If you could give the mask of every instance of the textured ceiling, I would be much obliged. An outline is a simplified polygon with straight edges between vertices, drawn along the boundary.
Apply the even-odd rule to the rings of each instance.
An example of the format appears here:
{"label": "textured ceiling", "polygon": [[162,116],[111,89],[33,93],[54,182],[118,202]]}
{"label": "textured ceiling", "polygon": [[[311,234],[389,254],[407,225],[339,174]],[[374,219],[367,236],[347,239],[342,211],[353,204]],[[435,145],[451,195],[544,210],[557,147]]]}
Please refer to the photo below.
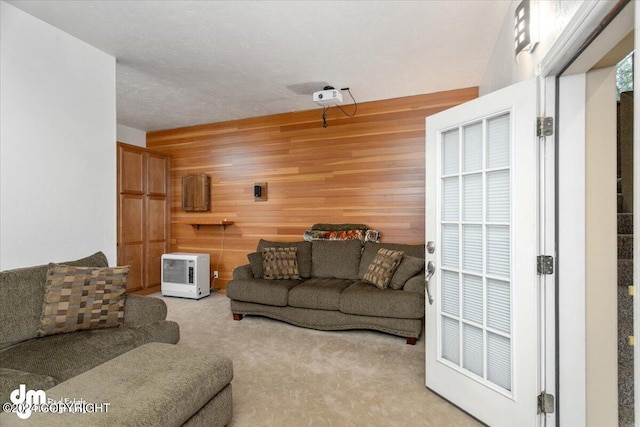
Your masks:
{"label": "textured ceiling", "polygon": [[301,110],[319,108],[312,100],[311,93],[322,88],[327,83],[337,88],[348,87],[358,102],[386,99],[479,85],[509,5],[507,1],[233,1],[22,1],[8,2],[117,58],[117,123],[147,131],[165,129]]}

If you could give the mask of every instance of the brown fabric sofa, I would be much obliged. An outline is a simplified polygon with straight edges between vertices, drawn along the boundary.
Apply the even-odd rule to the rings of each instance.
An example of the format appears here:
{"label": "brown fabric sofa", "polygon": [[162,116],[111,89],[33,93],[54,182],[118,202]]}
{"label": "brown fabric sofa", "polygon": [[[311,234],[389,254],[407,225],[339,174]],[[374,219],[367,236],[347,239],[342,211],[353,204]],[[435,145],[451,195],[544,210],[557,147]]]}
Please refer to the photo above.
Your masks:
{"label": "brown fabric sofa", "polygon": [[[385,243],[362,242],[358,240],[321,240],[294,242],[272,242],[261,240],[255,253],[248,255],[250,263],[236,268],[233,273],[233,279],[227,285],[226,294],[231,300],[230,304],[234,319],[241,320],[244,315],[260,315],[308,328],[324,330],[371,329],[406,337],[408,344],[415,344],[422,331],[425,310],[424,287],[424,266],[425,250],[424,245],[412,245]],[[300,278],[275,280],[262,278],[262,249],[270,247],[293,247],[297,247],[297,261]],[[392,279],[390,287],[382,289],[362,280],[369,266],[380,248],[403,251],[403,259]]]}
{"label": "brown fabric sofa", "polygon": [[[35,337],[39,327],[48,265],[0,271],[0,403],[8,402],[10,393],[24,383],[28,390],[46,390],[148,342],[160,342],[174,344],[179,341],[179,327],[177,323],[166,320],[167,310],[166,304],[161,299],[131,295],[125,295],[124,324],[113,328],[87,330],[41,337]],[[108,265],[106,257],[100,252],[86,258],[60,264],[91,267],[104,267]]]}

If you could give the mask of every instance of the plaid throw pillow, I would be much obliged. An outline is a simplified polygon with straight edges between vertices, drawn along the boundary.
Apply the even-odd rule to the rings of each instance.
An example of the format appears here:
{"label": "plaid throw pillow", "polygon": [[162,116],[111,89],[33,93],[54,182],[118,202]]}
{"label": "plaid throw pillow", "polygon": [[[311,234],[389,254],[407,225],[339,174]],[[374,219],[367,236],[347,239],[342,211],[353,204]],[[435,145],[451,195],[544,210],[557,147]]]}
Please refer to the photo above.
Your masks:
{"label": "plaid throw pillow", "polygon": [[62,265],[50,264],[47,274],[40,325],[36,336],[42,336],[91,329],[115,327],[122,324],[124,317],[124,296],[129,266],[121,267],[77,267]]}
{"label": "plaid throw pillow", "polygon": [[381,289],[387,288],[395,272],[403,257],[403,251],[397,251],[381,248],[369,265],[367,271],[364,276],[363,281],[374,285]]}
{"label": "plaid throw pillow", "polygon": [[282,248],[276,247],[262,248],[264,279],[300,279],[297,261],[297,247],[292,247]]}

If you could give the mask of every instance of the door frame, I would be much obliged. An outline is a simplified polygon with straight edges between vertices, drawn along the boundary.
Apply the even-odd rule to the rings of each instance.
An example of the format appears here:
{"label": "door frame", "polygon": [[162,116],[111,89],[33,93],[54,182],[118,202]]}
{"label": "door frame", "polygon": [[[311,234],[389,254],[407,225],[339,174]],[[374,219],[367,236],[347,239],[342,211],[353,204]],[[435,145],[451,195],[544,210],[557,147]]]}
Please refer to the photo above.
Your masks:
{"label": "door frame", "polygon": [[[598,32],[593,32],[594,26],[575,31],[586,41],[578,47],[567,48],[564,56],[572,59],[545,68],[557,75],[556,128],[558,136],[556,169],[558,180],[556,189],[557,259],[556,283],[558,298],[557,316],[558,320],[556,347],[558,351],[557,389],[563,394],[557,397],[558,405],[557,425],[568,424],[585,425],[589,422],[597,422],[588,413],[610,414],[617,413],[617,398],[615,408],[610,408],[611,404],[589,395],[587,380],[592,365],[587,363],[587,321],[596,319],[595,314],[589,308],[586,284],[588,272],[587,257],[587,191],[586,145],[588,124],[586,115],[587,93],[587,73],[602,56],[613,48],[630,31],[624,29],[624,25],[633,25],[633,16],[622,13],[624,4],[608,4],[608,10],[601,10],[599,14],[601,24]],[[636,360],[636,373],[639,364]],[[601,2],[604,8],[607,2]],[[615,341],[609,345],[616,346]]]}

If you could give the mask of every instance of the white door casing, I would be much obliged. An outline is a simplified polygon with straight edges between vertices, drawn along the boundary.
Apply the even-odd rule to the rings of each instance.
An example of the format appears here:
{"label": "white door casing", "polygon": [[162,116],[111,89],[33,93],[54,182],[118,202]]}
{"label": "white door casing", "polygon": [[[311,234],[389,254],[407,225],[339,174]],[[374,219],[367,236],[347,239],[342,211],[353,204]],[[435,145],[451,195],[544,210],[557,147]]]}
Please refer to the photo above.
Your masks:
{"label": "white door casing", "polygon": [[530,79],[429,117],[426,122],[426,193],[427,241],[435,241],[435,252],[426,256],[436,267],[430,282],[430,292],[434,299],[433,306],[427,302],[426,325],[426,386],[490,426],[531,426],[540,424],[536,403],[539,388],[539,306],[545,302],[539,300],[536,265],[538,229],[538,140],[536,136],[537,90],[536,79]]}

